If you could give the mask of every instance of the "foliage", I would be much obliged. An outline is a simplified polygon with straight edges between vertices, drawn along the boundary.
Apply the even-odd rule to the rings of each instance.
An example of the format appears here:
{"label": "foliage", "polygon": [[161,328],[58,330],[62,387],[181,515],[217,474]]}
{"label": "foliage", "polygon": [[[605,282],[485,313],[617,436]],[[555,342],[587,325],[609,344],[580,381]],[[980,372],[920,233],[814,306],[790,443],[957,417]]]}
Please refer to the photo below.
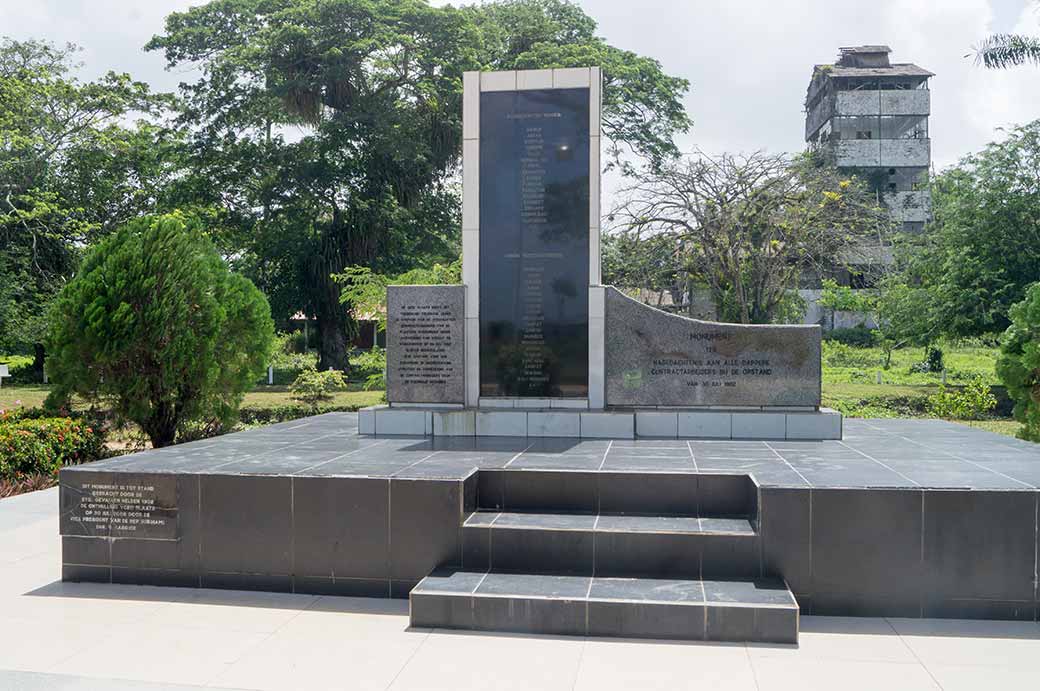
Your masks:
{"label": "foliage", "polygon": [[457,174],[461,146],[462,74],[465,70],[590,65],[604,65],[604,136],[619,152],[622,147],[654,159],[674,153],[672,135],[689,127],[682,103],[686,81],[665,76],[657,62],[610,46],[594,35],[595,23],[575,5],[557,0],[522,0],[465,7],[433,7],[423,0],[217,0],[168,16],[164,33],[153,38],[146,48],[163,52],[170,67],[189,65],[203,72],[200,81],[182,86],[179,124],[191,129],[187,179],[204,202],[219,207],[237,265],[267,293],[279,322],[299,310],[316,316],[321,368],[345,369],[359,309],[341,301],[343,287],[330,276],[350,266],[366,267],[376,274],[394,275],[417,265],[446,264],[458,256],[460,219]]}
{"label": "foliage", "polygon": [[1010,311],[1011,324],[1004,334],[996,370],[999,377],[1007,387],[1009,395],[1015,402],[1013,415],[1023,426],[1020,437],[1040,443],[1040,282],[1029,288],[1023,301],[1013,306]]}
{"label": "foliage", "polygon": [[687,80],[665,74],[658,61],[610,45],[596,35],[596,22],[575,3],[564,0],[507,0],[464,7],[481,35],[480,60],[486,69],[502,70],[600,66],[603,71],[602,128],[606,144],[607,167],[620,167],[623,172],[634,172],[628,159],[633,156],[656,167],[679,154],[673,137],[688,130],[691,124],[682,101],[690,85]]}
{"label": "foliage", "polygon": [[88,462],[100,458],[104,450],[105,437],[103,431],[85,420],[65,417],[43,418],[18,418],[0,413],[0,478],[9,478],[18,474],[43,474],[54,475],[62,466]]}
{"label": "foliage", "polygon": [[956,338],[979,336],[1007,329],[1009,307],[1023,298],[1027,286],[1040,278],[1040,175],[1040,120],[1011,130],[1004,141],[989,144],[982,152],[962,159],[959,164],[934,178],[933,190],[935,220],[929,231],[915,240],[902,242],[896,253],[902,267],[901,282],[917,296],[911,319],[919,331]]}
{"label": "foliage", "polygon": [[47,473],[35,473],[31,474],[15,473],[8,477],[0,476],[0,499],[20,494],[49,488],[55,486],[58,481],[55,475]]}
{"label": "foliage", "polygon": [[0,365],[7,364],[10,377],[4,377],[0,385],[8,385],[13,384],[28,383],[35,380],[34,373],[32,368],[34,359],[28,356],[12,355],[6,356],[0,354]]}
{"label": "foliage", "polygon": [[989,387],[981,377],[975,377],[965,388],[949,390],[945,385],[940,385],[938,392],[928,398],[928,411],[933,416],[946,419],[971,420],[977,420],[984,414],[990,411],[998,404]]}
{"label": "foliage", "polygon": [[321,403],[333,400],[333,391],[337,389],[346,389],[347,383],[341,371],[333,370],[320,371],[313,368],[307,368],[300,373],[290,387],[292,398],[315,408]]}
{"label": "foliage", "polygon": [[680,268],[680,248],[678,238],[670,233],[642,234],[638,231],[628,232],[622,231],[604,234],[601,239],[602,280],[604,284],[627,288],[637,288],[647,293],[654,292],[661,293],[676,284],[676,275]]}
{"label": "foliage", "polygon": [[435,263],[431,268],[416,268],[394,275],[389,275],[373,272],[370,268],[361,266],[347,266],[342,273],[333,275],[333,280],[341,286],[342,293],[340,299],[345,305],[352,305],[355,312],[376,320],[378,331],[386,331],[386,286],[391,285],[451,285],[461,283],[461,260],[458,259],[448,264]]}
{"label": "foliage", "polygon": [[757,153],[745,156],[723,155],[714,157],[702,154],[644,171],[621,193],[625,199],[611,217],[629,232],[673,233],[683,245],[686,272],[707,285],[720,320],[744,323],[770,323],[790,308],[791,295],[803,271],[825,276],[837,265],[854,261],[867,245],[875,246],[886,237],[891,221],[888,214],[856,179],[846,179],[817,156],[786,157]]}
{"label": "foliage", "polygon": [[911,366],[911,371],[919,372],[942,373],[946,368],[944,354],[943,350],[939,347],[931,345],[925,348],[925,356],[923,360]]}
{"label": "foliage", "polygon": [[155,36],[146,48],[163,51],[170,67],[198,65],[204,77],[182,87],[181,124],[193,128],[191,167],[201,189],[220,201],[241,227],[241,266],[270,296],[280,319],[300,310],[316,315],[321,368],[347,368],[348,343],[357,328],[349,306],[340,305],[340,289],[330,275],[356,263],[380,271],[399,271],[417,256],[447,257],[457,254],[458,198],[446,176],[457,163],[461,142],[461,77],[464,70],[478,68],[479,34],[463,12],[451,7],[435,8],[420,0],[216,0],[167,17],[164,35]]}
{"label": "foliage", "polygon": [[157,447],[171,444],[183,426],[193,420],[232,420],[244,393],[263,371],[273,346],[273,324],[265,297],[245,278],[229,272],[199,224],[178,214],[142,218],[124,226],[89,252],[78,275],[61,291],[50,316],[48,372],[54,383],[51,400],[62,401],[74,393],[90,401],[105,401],[120,419],[137,423]]}
{"label": "foliage", "polygon": [[823,336],[824,342],[835,342],[850,346],[854,346],[860,348],[867,348],[878,345],[876,333],[862,324],[854,327],[838,328],[824,332]]}
{"label": "foliage", "polygon": [[92,82],[81,82],[75,75],[75,45],[57,46],[44,42],[2,39],[0,47],[0,253],[0,348],[34,354],[37,372],[42,373],[44,318],[49,304],[74,271],[83,248],[133,216],[161,205],[176,164],[169,156],[168,133],[149,123],[126,124],[136,116],[157,114],[167,101],[149,93],[147,86],[123,74],[109,73]]}
{"label": "foliage", "polygon": [[975,47],[976,59],[976,64],[981,64],[990,69],[1003,69],[1028,63],[1040,66],[1040,38],[1031,36],[1011,34],[995,34],[986,38]]}
{"label": "foliage", "polygon": [[386,350],[375,346],[366,351],[362,351],[357,355],[351,358],[351,364],[353,372],[364,380],[364,390],[386,390]]}
{"label": "foliage", "polygon": [[823,340],[822,345],[822,363],[830,367],[861,367],[868,368],[878,366],[879,362],[877,351],[873,349],[858,347],[834,340]]}

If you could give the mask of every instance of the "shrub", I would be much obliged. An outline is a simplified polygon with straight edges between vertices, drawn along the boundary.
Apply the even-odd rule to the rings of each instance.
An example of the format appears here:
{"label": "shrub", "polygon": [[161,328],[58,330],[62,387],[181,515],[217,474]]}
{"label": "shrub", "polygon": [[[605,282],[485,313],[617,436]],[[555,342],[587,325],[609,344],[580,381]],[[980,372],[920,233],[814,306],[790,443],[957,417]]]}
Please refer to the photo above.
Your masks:
{"label": "shrub", "polygon": [[1012,306],[1009,313],[1011,322],[1002,339],[1001,352],[996,365],[997,374],[1006,386],[1009,395],[1015,402],[1013,415],[1023,426],[1019,434],[1022,438],[1040,443],[1040,283],[1030,286],[1023,301]]}
{"label": "shrub", "polygon": [[335,370],[319,371],[313,368],[308,368],[300,373],[290,387],[293,399],[298,400],[314,408],[320,404],[333,399],[332,391],[346,388],[347,384],[342,372]]}
{"label": "shrub", "polygon": [[362,351],[357,355],[351,358],[350,363],[354,374],[364,380],[364,389],[369,390],[378,390],[386,388],[386,353],[384,349],[378,347],[374,347],[367,351]]}
{"label": "shrub", "polygon": [[933,346],[926,347],[925,360],[914,364],[910,368],[911,372],[922,373],[941,373],[945,368],[944,352],[941,348]]}
{"label": "shrub", "polygon": [[232,421],[246,390],[263,374],[273,345],[273,325],[267,300],[248,279],[230,272],[198,223],[177,214],[135,220],[98,244],[88,253],[76,277],[61,290],[49,316],[47,371],[54,383],[51,402],[58,403],[74,393],[92,401],[103,400],[120,419],[136,422],[156,447],[168,446],[189,421]]}
{"label": "shrub", "polygon": [[872,347],[877,345],[877,340],[876,333],[862,325],[848,328],[836,328],[824,333],[825,340],[838,342],[849,346],[865,348]]}
{"label": "shrub", "polygon": [[972,420],[977,420],[990,411],[997,405],[997,400],[982,377],[974,377],[965,388],[949,390],[945,385],[941,385],[937,393],[928,398],[928,411],[931,415],[945,419]]}
{"label": "shrub", "polygon": [[104,451],[104,433],[87,420],[66,417],[54,418],[21,418],[11,419],[5,414],[0,420],[0,476],[8,478],[18,474],[55,474],[62,466],[88,462],[99,459]]}

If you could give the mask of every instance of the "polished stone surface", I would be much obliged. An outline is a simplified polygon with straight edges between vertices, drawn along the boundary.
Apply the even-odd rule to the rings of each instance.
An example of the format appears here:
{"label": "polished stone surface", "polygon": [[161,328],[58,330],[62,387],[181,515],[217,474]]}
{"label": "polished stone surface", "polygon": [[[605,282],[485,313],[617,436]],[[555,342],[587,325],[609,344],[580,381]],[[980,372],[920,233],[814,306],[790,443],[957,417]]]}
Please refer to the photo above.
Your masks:
{"label": "polished stone surface", "polygon": [[1040,446],[963,425],[933,420],[846,420],[845,440],[816,442],[636,440],[600,440],[553,438],[371,438],[357,435],[356,413],[330,413],[324,415],[112,459],[66,469],[63,473],[123,472],[285,476],[464,479],[476,468],[655,472],[713,474],[749,474],[763,487],[816,488],[868,488],[1026,490],[1040,488]]}
{"label": "polished stone surface", "polygon": [[589,358],[590,92],[589,88],[486,92],[480,94],[479,255],[480,397],[588,397]]}
{"label": "polished stone surface", "polygon": [[426,403],[463,403],[465,395],[464,328],[465,285],[419,285],[415,286],[387,286],[387,400],[391,402]]}
{"label": "polished stone surface", "polygon": [[[821,332],[818,326],[790,325],[741,325],[699,321],[657,310],[632,299],[609,286],[606,290],[606,405],[611,406],[819,406],[821,393]],[[773,433],[765,436],[775,438],[784,436]]]}

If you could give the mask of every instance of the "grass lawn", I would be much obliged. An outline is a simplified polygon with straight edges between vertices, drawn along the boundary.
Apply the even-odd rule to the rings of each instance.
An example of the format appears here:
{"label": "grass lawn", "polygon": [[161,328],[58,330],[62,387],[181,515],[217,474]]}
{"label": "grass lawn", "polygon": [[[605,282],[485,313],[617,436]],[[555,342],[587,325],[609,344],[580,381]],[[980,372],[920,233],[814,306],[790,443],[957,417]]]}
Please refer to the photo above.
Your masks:
{"label": "grass lawn", "polygon": [[[883,352],[877,348],[853,348],[825,341],[823,351],[823,405],[839,410],[848,417],[926,417],[927,398],[938,391],[942,380],[941,374],[914,371],[913,366],[925,359],[924,348],[908,348],[894,352],[889,370],[883,369]],[[991,385],[999,384],[994,370],[998,349],[978,346],[961,346],[945,348],[946,380],[949,386],[961,386],[978,375]],[[252,411],[272,410],[287,406],[300,406],[298,402],[291,400],[287,386],[259,386],[245,396],[242,408]],[[40,406],[48,393],[47,386],[9,386],[0,387],[0,409],[14,407],[17,400],[27,407]],[[354,409],[381,403],[383,391],[364,391],[354,384],[349,390],[338,392],[327,407]],[[1019,424],[1009,419],[998,418],[979,422],[963,423],[1011,436],[1017,432]],[[877,383],[878,371],[881,375],[881,384]]]}
{"label": "grass lawn", "polygon": [[[36,407],[42,405],[49,392],[49,387],[40,385],[15,386],[10,385],[0,388],[0,409],[14,408],[20,400],[20,405],[27,407]],[[288,387],[282,386],[264,386],[247,393],[243,402],[243,407],[255,409],[273,408],[300,404],[290,398]],[[383,391],[348,390],[336,392],[334,400],[327,404],[332,407],[353,407],[358,408],[381,403]]]}
{"label": "grass lawn", "polygon": [[[263,386],[246,393],[242,407],[258,409],[300,404],[290,398],[288,387],[282,386]],[[346,407],[359,408],[377,404],[382,402],[384,391],[347,390],[335,392],[334,399],[326,405],[333,407]]]}

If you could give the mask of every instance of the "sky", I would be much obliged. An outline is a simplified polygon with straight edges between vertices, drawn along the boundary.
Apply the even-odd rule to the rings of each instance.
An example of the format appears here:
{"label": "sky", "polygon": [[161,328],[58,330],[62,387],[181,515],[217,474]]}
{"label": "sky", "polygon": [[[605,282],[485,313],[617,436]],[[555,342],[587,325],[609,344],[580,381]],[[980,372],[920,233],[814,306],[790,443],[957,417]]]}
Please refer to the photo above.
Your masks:
{"label": "sky", "polygon": [[[1031,0],[875,0],[852,3],[812,0],[581,0],[579,4],[599,23],[599,34],[613,45],[658,59],[667,73],[688,79],[692,86],[684,102],[695,126],[677,142],[684,151],[699,149],[707,152],[796,151],[803,149],[803,101],[813,64],[834,62],[840,45],[889,44],[895,62],[913,62],[933,72],[931,132],[935,168],[942,169],[1000,136],[999,128],[1040,118],[1040,68],[1030,66],[999,72],[978,68],[969,54],[972,46],[989,33],[1010,31],[1040,35],[1040,4]],[[142,46],[162,28],[165,15],[198,4],[199,0],[0,0],[0,35],[18,39],[39,38],[82,46],[83,77],[90,78],[111,70],[128,72],[159,90],[172,90],[192,72],[168,72],[160,54],[142,52]]]}

